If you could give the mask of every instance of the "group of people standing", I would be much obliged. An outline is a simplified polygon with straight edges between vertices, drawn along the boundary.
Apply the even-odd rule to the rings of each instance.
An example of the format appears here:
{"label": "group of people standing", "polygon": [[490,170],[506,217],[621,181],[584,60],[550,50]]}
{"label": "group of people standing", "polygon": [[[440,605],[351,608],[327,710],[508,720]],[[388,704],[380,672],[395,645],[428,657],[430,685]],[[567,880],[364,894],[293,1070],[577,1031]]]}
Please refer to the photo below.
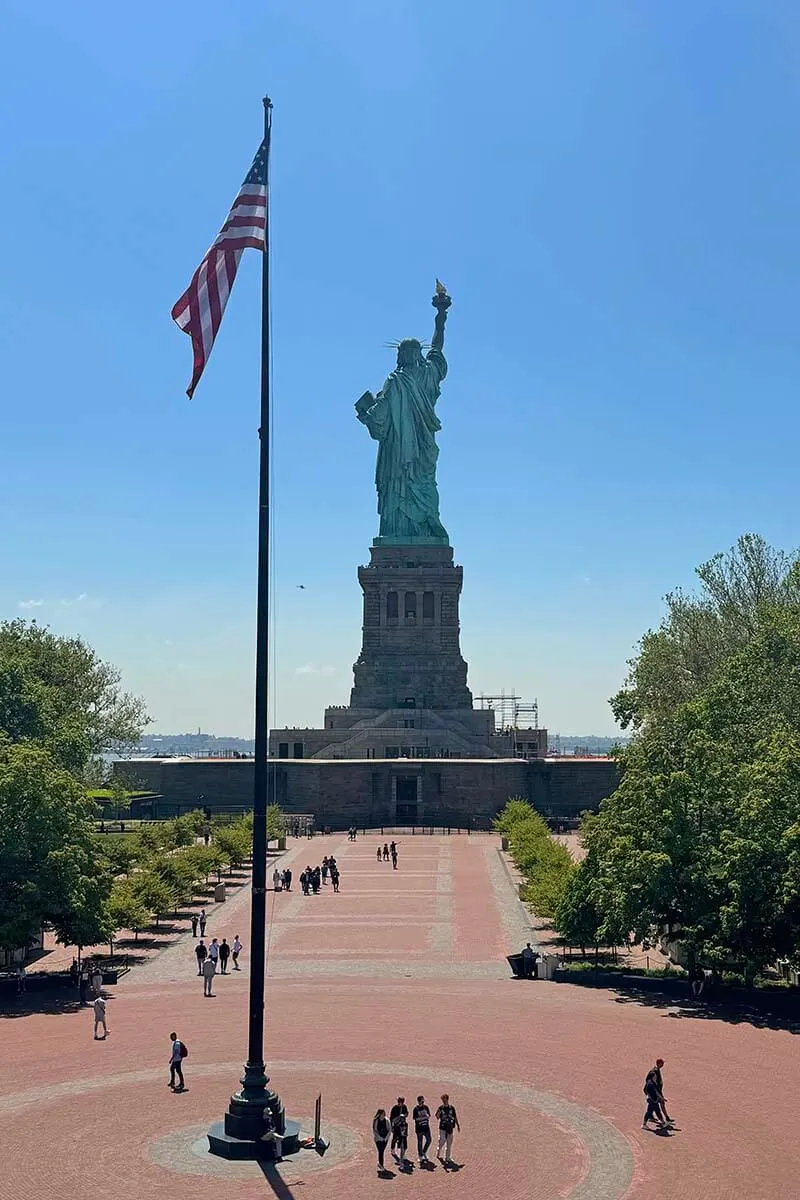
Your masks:
{"label": "group of people standing", "polygon": [[387,861],[391,858],[393,869],[397,870],[398,860],[398,851],[396,843],[393,840],[390,844],[384,843],[382,849],[380,845],[377,847],[376,856],[378,862]]}
{"label": "group of people standing", "polygon": [[214,996],[213,989],[213,980],[218,971],[223,975],[228,973],[228,960],[232,958],[234,971],[240,970],[238,961],[242,946],[238,933],[230,945],[223,936],[221,943],[215,937],[207,947],[201,938],[195,948],[195,953],[197,960],[198,976],[203,978],[204,984],[204,996]]}
{"label": "group of people standing", "polygon": [[276,867],[273,873],[273,889],[276,893],[283,890],[290,891],[292,882],[292,872],[290,868],[287,868],[282,871]]}
{"label": "group of people standing", "polygon": [[304,895],[318,894],[322,886],[327,884],[329,877],[332,884],[334,893],[339,893],[340,871],[335,857],[331,855],[323,857],[321,864],[314,867],[308,865],[300,876],[300,883]]}
{"label": "group of people standing", "polygon": [[[400,1095],[387,1116],[385,1109],[379,1107],[373,1119],[373,1135],[377,1152],[377,1167],[379,1175],[386,1174],[385,1153],[389,1143],[392,1157],[401,1170],[410,1171],[413,1167],[407,1156],[409,1129],[409,1110],[404,1097]],[[438,1139],[437,1158],[447,1168],[454,1165],[451,1158],[454,1130],[461,1130],[455,1108],[450,1102],[449,1096],[446,1092],[441,1097],[441,1103],[433,1116],[438,1124]],[[416,1136],[419,1167],[432,1166],[427,1154],[432,1142],[431,1125],[431,1111],[423,1096],[419,1095],[411,1114]]]}

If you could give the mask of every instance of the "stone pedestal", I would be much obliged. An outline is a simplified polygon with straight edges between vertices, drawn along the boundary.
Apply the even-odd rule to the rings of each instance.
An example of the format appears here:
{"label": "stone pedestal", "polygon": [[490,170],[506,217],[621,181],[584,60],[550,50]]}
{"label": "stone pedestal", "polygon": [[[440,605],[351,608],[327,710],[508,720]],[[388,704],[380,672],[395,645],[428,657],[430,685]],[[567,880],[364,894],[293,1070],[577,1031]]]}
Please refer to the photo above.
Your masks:
{"label": "stone pedestal", "polygon": [[449,710],[472,709],[472,696],[466,684],[467,665],[460,652],[459,600],[463,579],[462,567],[454,565],[452,547],[434,544],[397,545],[375,544],[371,549],[370,565],[359,568],[358,577],[364,594],[362,650],[354,666],[354,684],[349,707],[360,710],[417,709]]}

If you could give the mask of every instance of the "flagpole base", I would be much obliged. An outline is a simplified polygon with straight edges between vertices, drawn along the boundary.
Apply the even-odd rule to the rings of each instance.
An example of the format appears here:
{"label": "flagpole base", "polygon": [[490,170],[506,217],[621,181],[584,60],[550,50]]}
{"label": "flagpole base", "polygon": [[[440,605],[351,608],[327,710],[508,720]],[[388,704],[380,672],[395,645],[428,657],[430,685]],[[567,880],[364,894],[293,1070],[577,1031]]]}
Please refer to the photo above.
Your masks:
{"label": "flagpole base", "polygon": [[287,1120],[283,1105],[278,1094],[272,1091],[262,1063],[248,1063],[241,1081],[243,1087],[232,1096],[223,1121],[214,1123],[208,1131],[209,1152],[219,1157],[241,1160],[277,1161],[300,1150],[300,1126],[298,1122]]}
{"label": "flagpole base", "polygon": [[233,1161],[251,1160],[258,1161],[278,1161],[301,1150],[300,1135],[300,1126],[298,1122],[285,1120],[285,1133],[281,1135],[273,1133],[265,1135],[261,1123],[261,1137],[252,1138],[231,1136],[226,1130],[224,1121],[213,1124],[208,1131],[209,1153]]}

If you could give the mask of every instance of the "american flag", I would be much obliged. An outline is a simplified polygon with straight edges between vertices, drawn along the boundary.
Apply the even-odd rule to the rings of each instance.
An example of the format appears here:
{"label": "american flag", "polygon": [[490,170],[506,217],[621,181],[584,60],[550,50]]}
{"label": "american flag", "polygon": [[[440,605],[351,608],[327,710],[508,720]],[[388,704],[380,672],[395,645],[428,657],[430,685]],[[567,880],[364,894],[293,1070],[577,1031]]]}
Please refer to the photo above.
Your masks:
{"label": "american flag", "polygon": [[186,394],[191,398],[210,355],[235,278],[243,249],[248,246],[265,252],[267,215],[267,139],[260,145],[247,176],[219,233],[195,272],[188,288],[174,306],[171,315],[180,328],[191,337],[194,357],[193,374]]}

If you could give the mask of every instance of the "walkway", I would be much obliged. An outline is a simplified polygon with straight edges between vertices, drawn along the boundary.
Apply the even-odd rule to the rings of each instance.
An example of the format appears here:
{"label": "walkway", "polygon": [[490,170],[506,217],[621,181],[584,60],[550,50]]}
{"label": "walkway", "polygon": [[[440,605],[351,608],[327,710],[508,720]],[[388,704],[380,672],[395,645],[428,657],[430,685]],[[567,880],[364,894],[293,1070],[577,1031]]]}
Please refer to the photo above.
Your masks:
{"label": "walkway", "polygon": [[[0,1023],[0,1122],[4,1152],[0,1199],[37,1200],[57,1182],[58,1190],[103,1197],[219,1199],[221,1184],[227,1200],[277,1195],[284,1200],[367,1200],[386,1188],[394,1195],[510,1200],[591,1200],[750,1197],[771,1200],[793,1194],[800,1167],[793,1117],[780,1085],[800,1068],[800,1040],[787,1033],[694,1018],[694,1013],[625,1003],[608,992],[509,980],[503,956],[526,941],[526,924],[491,835],[399,838],[399,871],[375,859],[376,839],[320,838],[292,843],[286,857],[297,877],[304,863],[335,852],[343,875],[340,895],[269,894],[268,1041],[272,1077],[290,1114],[309,1121],[318,1091],[323,1093],[323,1126],[333,1145],[323,1160],[307,1151],[267,1179],[251,1164],[225,1164],[204,1154],[204,1131],[223,1111],[245,1055],[249,894],[245,890],[215,914],[206,934],[244,940],[243,972],[216,979],[216,998],[204,1000],[189,935],[122,980],[109,1003],[111,1034],[106,1042],[92,1042],[90,1012],[35,1013],[21,1006]],[[434,1107],[442,1090],[450,1090],[464,1130],[456,1140],[457,1178],[441,1169],[377,1181],[369,1127],[375,1107],[424,1093]],[[664,1057],[667,1093],[681,1130],[669,1139],[640,1131],[643,1072],[657,1055]],[[186,1094],[174,1095],[167,1087],[168,1032],[174,1027],[189,1047]]]}

